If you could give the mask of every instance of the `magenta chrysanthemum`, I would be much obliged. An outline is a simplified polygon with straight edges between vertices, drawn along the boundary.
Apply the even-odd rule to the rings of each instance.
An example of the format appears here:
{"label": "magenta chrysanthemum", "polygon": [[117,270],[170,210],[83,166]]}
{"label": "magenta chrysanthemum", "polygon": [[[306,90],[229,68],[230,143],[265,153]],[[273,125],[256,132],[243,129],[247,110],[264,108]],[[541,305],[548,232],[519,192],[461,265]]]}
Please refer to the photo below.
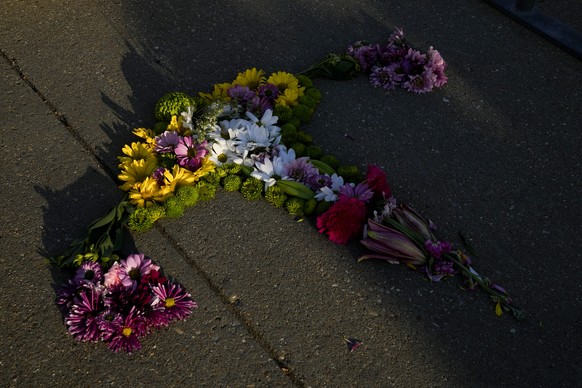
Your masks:
{"label": "magenta chrysanthemum", "polygon": [[195,171],[200,168],[203,158],[209,152],[206,148],[207,144],[206,140],[199,144],[190,136],[187,136],[180,139],[179,143],[176,147],[174,151],[177,157],[179,165],[192,171]]}
{"label": "magenta chrysanthemum", "polygon": [[156,297],[152,305],[156,308],[163,308],[164,310],[171,318],[180,320],[185,318],[191,314],[192,309],[197,308],[197,303],[193,301],[190,294],[185,291],[182,287],[177,284],[167,283],[152,286],[152,291]]}
{"label": "magenta chrysanthemum", "polygon": [[96,262],[85,261],[78,267],[74,277],[73,281],[78,284],[84,281],[87,281],[92,283],[97,284],[101,281],[103,276],[103,272],[100,264]]}
{"label": "magenta chrysanthemum", "polygon": [[77,339],[81,341],[87,341],[96,342],[100,337],[99,322],[97,318],[102,308],[100,291],[92,289],[80,293],[71,308],[68,316],[66,317],[65,322],[70,333]]}
{"label": "magenta chrysanthemum", "polygon": [[139,338],[147,333],[147,326],[144,317],[139,314],[135,308],[132,308],[128,315],[122,320],[112,322],[112,326],[111,328],[113,333],[109,341],[109,348],[115,352],[122,350],[128,353],[141,349],[141,345]]}

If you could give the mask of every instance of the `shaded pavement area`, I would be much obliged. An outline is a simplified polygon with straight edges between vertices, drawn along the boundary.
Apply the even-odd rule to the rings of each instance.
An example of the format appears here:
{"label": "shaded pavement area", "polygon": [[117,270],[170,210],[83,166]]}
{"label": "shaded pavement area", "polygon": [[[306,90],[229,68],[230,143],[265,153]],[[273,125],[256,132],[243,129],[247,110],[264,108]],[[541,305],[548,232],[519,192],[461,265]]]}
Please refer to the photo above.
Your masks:
{"label": "shaded pavement area", "polygon": [[[227,2],[4,0],[0,12],[0,102],[1,192],[0,245],[0,386],[221,386],[572,387],[582,382],[580,318],[582,314],[582,286],[579,280],[581,213],[581,62],[480,1],[406,2],[364,0]],[[194,94],[235,78],[237,73],[251,67],[299,72],[330,52],[339,52],[356,40],[384,41],[395,26],[403,28],[409,42],[423,51],[434,45],[448,62],[448,85],[428,95],[374,89],[364,76],[346,82],[316,80],[324,97],[307,129],[324,150],[363,168],[371,162],[386,170],[396,198],[413,205],[438,225],[440,236],[459,245],[458,232],[462,231],[479,252],[474,268],[507,288],[515,302],[529,314],[524,322],[494,315],[494,307],[483,293],[459,291],[457,278],[434,284],[407,268],[376,262],[357,263],[360,245],[337,246],[326,240],[309,222],[297,223],[284,212],[263,202],[248,202],[238,194],[219,192],[215,200],[193,207],[179,220],[164,220],[151,232],[130,236],[127,245],[149,255],[186,287],[200,306],[191,317],[145,338],[142,350],[130,356],[112,353],[102,344],[77,343],[67,334],[54,299],[63,276],[46,265],[43,258],[61,252],[91,220],[104,214],[122,195],[115,180],[117,155],[124,144],[133,140],[132,128],[153,125],[152,106],[165,92],[179,90]],[[344,337],[362,339],[363,345],[352,353],[347,350]],[[573,0],[566,19],[581,12]]]}

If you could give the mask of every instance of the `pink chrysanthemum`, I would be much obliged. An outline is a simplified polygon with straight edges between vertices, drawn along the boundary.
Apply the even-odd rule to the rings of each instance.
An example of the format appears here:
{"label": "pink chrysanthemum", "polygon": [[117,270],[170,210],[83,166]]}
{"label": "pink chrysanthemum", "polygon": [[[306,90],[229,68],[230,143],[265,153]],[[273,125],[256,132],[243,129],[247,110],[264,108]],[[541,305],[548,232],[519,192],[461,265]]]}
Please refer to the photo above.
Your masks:
{"label": "pink chrysanthemum", "polygon": [[152,291],[155,296],[152,306],[155,308],[163,308],[166,313],[173,319],[181,320],[189,316],[194,308],[198,307],[196,302],[193,301],[190,294],[185,291],[180,285],[167,282],[166,283],[153,286]]}
{"label": "pink chrysanthemum", "polygon": [[64,319],[70,333],[78,340],[96,342],[100,337],[99,322],[97,318],[102,308],[100,292],[95,289],[82,291],[71,307],[69,315]]}
{"label": "pink chrysanthemum", "polygon": [[121,284],[120,274],[122,271],[122,269],[118,262],[115,262],[104,275],[104,286],[108,288],[113,287],[119,284]]}
{"label": "pink chrysanthemum", "polygon": [[120,261],[118,274],[119,282],[124,285],[122,286],[135,288],[143,276],[149,274],[152,269],[159,269],[159,267],[153,264],[151,260],[147,258],[142,254],[129,254],[126,259]]}
{"label": "pink chrysanthemum", "polygon": [[203,159],[208,152],[206,148],[207,144],[206,140],[199,144],[190,136],[186,136],[181,138],[174,151],[177,157],[179,165],[191,171],[196,171],[201,167]]}
{"label": "pink chrysanthemum", "polygon": [[338,201],[333,204],[328,210],[317,218],[317,227],[319,232],[327,234],[330,240],[335,243],[341,244],[345,244],[352,238],[359,236],[363,228],[366,218],[366,206],[364,202],[356,198],[351,198],[341,195]]}

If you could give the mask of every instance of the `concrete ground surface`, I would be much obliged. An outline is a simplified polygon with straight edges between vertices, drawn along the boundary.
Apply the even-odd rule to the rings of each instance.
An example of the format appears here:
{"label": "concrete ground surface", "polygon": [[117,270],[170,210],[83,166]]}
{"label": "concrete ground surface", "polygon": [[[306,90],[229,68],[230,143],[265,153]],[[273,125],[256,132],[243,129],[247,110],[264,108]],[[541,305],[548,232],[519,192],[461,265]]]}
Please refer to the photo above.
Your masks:
{"label": "concrete ground surface", "polygon": [[[573,387],[582,381],[581,350],[582,285],[580,281],[581,181],[582,62],[478,0],[437,2],[353,1],[129,1],[3,0],[0,9],[0,125],[2,206],[0,212],[0,386],[218,386]],[[414,206],[438,225],[441,237],[459,244],[457,233],[462,230],[479,252],[474,268],[507,288],[517,305],[527,310],[527,319],[520,323],[509,316],[495,317],[493,306],[483,293],[460,291],[456,278],[434,284],[408,269],[379,262],[356,263],[361,250],[357,243],[339,247],[329,242],[308,222],[299,223],[265,202],[248,202],[238,194],[220,192],[214,200],[194,207],[178,220],[164,220],[151,232],[129,236],[128,244],[152,257],[185,286],[200,306],[191,317],[145,338],[142,350],[132,355],[111,353],[103,344],[77,343],[67,333],[55,303],[55,288],[64,277],[44,264],[43,256],[58,254],[95,218],[104,214],[122,196],[115,183],[116,157],[124,144],[133,140],[131,128],[153,125],[152,104],[167,91],[206,92],[217,82],[228,82],[247,67],[298,72],[330,52],[339,52],[355,40],[383,41],[395,26],[402,27],[410,43],[423,50],[434,45],[448,62],[448,85],[428,95],[415,95],[399,90],[386,93],[372,87],[363,76],[349,82],[316,80],[324,98],[307,129],[324,150],[360,167],[375,162],[387,172],[395,197]],[[363,345],[350,354],[343,337],[361,338]],[[582,12],[573,0],[566,19]]]}

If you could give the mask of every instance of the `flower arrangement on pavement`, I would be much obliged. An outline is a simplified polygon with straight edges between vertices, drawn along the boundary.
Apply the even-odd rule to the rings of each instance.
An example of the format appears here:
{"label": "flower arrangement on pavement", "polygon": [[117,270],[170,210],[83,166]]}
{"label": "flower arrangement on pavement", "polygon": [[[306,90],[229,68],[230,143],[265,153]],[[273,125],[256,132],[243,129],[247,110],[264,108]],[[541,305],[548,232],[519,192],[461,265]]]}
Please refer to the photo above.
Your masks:
{"label": "flower arrangement on pavement", "polygon": [[378,259],[395,264],[403,264],[424,274],[433,282],[457,275],[463,277],[465,289],[480,288],[492,298],[497,316],[509,311],[518,319],[523,313],[514,305],[504,288],[479,275],[474,269],[469,255],[436,237],[434,225],[409,206],[395,201],[383,170],[371,164],[363,174],[356,166],[342,165],[336,157],[325,153],[301,127],[312,118],[322,94],[313,84],[313,79],[322,76],[338,79],[349,79],[360,73],[368,74],[372,85],[388,90],[400,87],[415,93],[426,93],[446,84],[445,62],[439,53],[431,47],[425,54],[406,44],[402,30],[397,29],[384,44],[354,43],[342,54],[333,54],[299,74],[279,71],[268,74],[264,70],[253,68],[243,71],[231,82],[216,84],[211,91],[191,95],[181,92],[169,92],[157,102],[154,111],[155,125],[151,128],[140,128],[133,130],[138,140],[124,146],[119,157],[119,186],[127,196],[105,216],[90,225],[84,239],[75,241],[63,254],[51,260],[59,266],[76,268],[75,275],[58,293],[58,304],[65,309],[65,325],[75,338],[82,341],[104,340],[112,350],[134,351],[140,348],[138,339],[152,330],[188,316],[197,305],[182,287],[163,276],[160,268],[142,255],[136,253],[120,260],[117,253],[121,248],[124,228],[139,233],[151,229],[160,218],[174,218],[182,216],[187,208],[214,197],[217,190],[238,191],[248,200],[262,199],[300,219],[312,217],[318,230],[334,243],[343,244],[359,239],[369,252],[360,257],[359,261]]}

